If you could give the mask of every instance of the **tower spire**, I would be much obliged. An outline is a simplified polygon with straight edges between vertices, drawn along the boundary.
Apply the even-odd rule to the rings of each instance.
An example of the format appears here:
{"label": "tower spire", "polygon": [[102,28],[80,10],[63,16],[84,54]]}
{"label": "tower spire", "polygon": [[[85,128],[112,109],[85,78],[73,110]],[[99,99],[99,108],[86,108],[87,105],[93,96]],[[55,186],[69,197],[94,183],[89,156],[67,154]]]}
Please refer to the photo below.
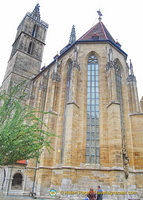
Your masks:
{"label": "tower spire", "polygon": [[40,5],[37,3],[34,9],[30,15],[31,17],[39,21],[40,21]]}
{"label": "tower spire", "polygon": [[73,44],[76,40],[76,36],[75,27],[73,24],[70,37],[69,42],[69,44]]}

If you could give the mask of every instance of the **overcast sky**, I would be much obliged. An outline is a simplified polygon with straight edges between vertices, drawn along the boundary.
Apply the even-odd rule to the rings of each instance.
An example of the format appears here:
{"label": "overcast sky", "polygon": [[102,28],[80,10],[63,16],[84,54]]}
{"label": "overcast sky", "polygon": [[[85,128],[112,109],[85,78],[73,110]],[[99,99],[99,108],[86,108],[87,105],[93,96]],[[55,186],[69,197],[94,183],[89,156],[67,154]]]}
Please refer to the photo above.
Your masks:
{"label": "overcast sky", "polygon": [[139,97],[143,96],[143,21],[143,5],[142,0],[83,0],[15,0],[5,0],[1,2],[0,21],[0,66],[0,85],[1,85],[11,51],[11,46],[14,41],[16,33],[17,28],[19,24],[27,12],[32,12],[36,4],[39,3],[40,5],[41,19],[48,23],[49,25],[43,59],[43,64],[47,65],[52,61],[54,56],[68,43],[71,30],[73,23],[75,26],[77,39],[81,36],[95,24],[98,22],[98,16],[96,11],[100,9],[103,15],[102,21],[116,41],[117,38],[122,46],[122,48],[128,55],[128,60],[131,59],[134,67],[134,72],[136,76],[137,80],[138,87]]}

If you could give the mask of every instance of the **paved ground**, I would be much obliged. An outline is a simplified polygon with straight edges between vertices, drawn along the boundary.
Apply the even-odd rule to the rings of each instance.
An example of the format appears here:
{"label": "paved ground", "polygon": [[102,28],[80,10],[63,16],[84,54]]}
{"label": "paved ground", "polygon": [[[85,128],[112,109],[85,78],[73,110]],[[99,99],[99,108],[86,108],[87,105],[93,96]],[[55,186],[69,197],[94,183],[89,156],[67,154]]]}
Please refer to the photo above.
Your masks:
{"label": "paved ground", "polygon": [[0,200],[29,200],[33,198],[26,197],[22,197],[8,196],[4,196],[0,191]]}
{"label": "paved ground", "polygon": [[[14,196],[4,196],[0,191],[0,200],[31,200],[34,198],[30,197],[26,197]],[[40,199],[37,200],[46,200],[48,199],[44,199],[40,198]]]}
{"label": "paved ground", "polygon": [[[27,197],[13,196],[4,196],[0,191],[0,200],[33,200],[33,198],[31,197]],[[43,198],[37,198],[37,200],[60,200],[57,198],[54,197],[50,198],[45,198],[47,199]]]}

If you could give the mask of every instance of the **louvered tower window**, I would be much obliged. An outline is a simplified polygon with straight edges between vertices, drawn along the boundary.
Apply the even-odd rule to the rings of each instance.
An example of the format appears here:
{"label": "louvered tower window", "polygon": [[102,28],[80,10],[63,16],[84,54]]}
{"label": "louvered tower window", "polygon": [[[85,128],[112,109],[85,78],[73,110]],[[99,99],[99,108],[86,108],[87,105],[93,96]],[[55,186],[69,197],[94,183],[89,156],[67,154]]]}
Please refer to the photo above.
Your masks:
{"label": "louvered tower window", "polygon": [[32,35],[32,37],[36,37],[38,29],[38,26],[35,24],[33,28]]}
{"label": "louvered tower window", "polygon": [[95,55],[91,55],[89,58],[88,62],[87,71],[87,128],[86,147],[86,162],[88,163],[99,164],[100,160],[99,138],[99,74],[98,63],[97,59]]}
{"label": "louvered tower window", "polygon": [[32,42],[29,43],[28,52],[27,53],[32,55],[34,46],[34,43]]}

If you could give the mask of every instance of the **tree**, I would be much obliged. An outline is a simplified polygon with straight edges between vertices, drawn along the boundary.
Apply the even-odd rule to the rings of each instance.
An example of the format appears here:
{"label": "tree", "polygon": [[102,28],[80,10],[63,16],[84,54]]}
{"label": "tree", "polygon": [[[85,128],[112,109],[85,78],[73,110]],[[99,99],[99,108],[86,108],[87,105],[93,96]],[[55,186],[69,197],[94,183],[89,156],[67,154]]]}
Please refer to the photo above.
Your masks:
{"label": "tree", "polygon": [[14,164],[20,160],[27,160],[31,158],[35,158],[38,159],[44,146],[49,150],[52,149],[51,142],[51,138],[56,135],[50,131],[46,124],[42,120],[38,115],[43,115],[48,114],[42,111],[38,111],[25,103],[25,99],[27,95],[25,91],[26,87],[24,87],[25,81],[17,85],[10,84],[10,88],[7,93],[5,90],[0,93],[0,150],[0,165],[5,165]]}

